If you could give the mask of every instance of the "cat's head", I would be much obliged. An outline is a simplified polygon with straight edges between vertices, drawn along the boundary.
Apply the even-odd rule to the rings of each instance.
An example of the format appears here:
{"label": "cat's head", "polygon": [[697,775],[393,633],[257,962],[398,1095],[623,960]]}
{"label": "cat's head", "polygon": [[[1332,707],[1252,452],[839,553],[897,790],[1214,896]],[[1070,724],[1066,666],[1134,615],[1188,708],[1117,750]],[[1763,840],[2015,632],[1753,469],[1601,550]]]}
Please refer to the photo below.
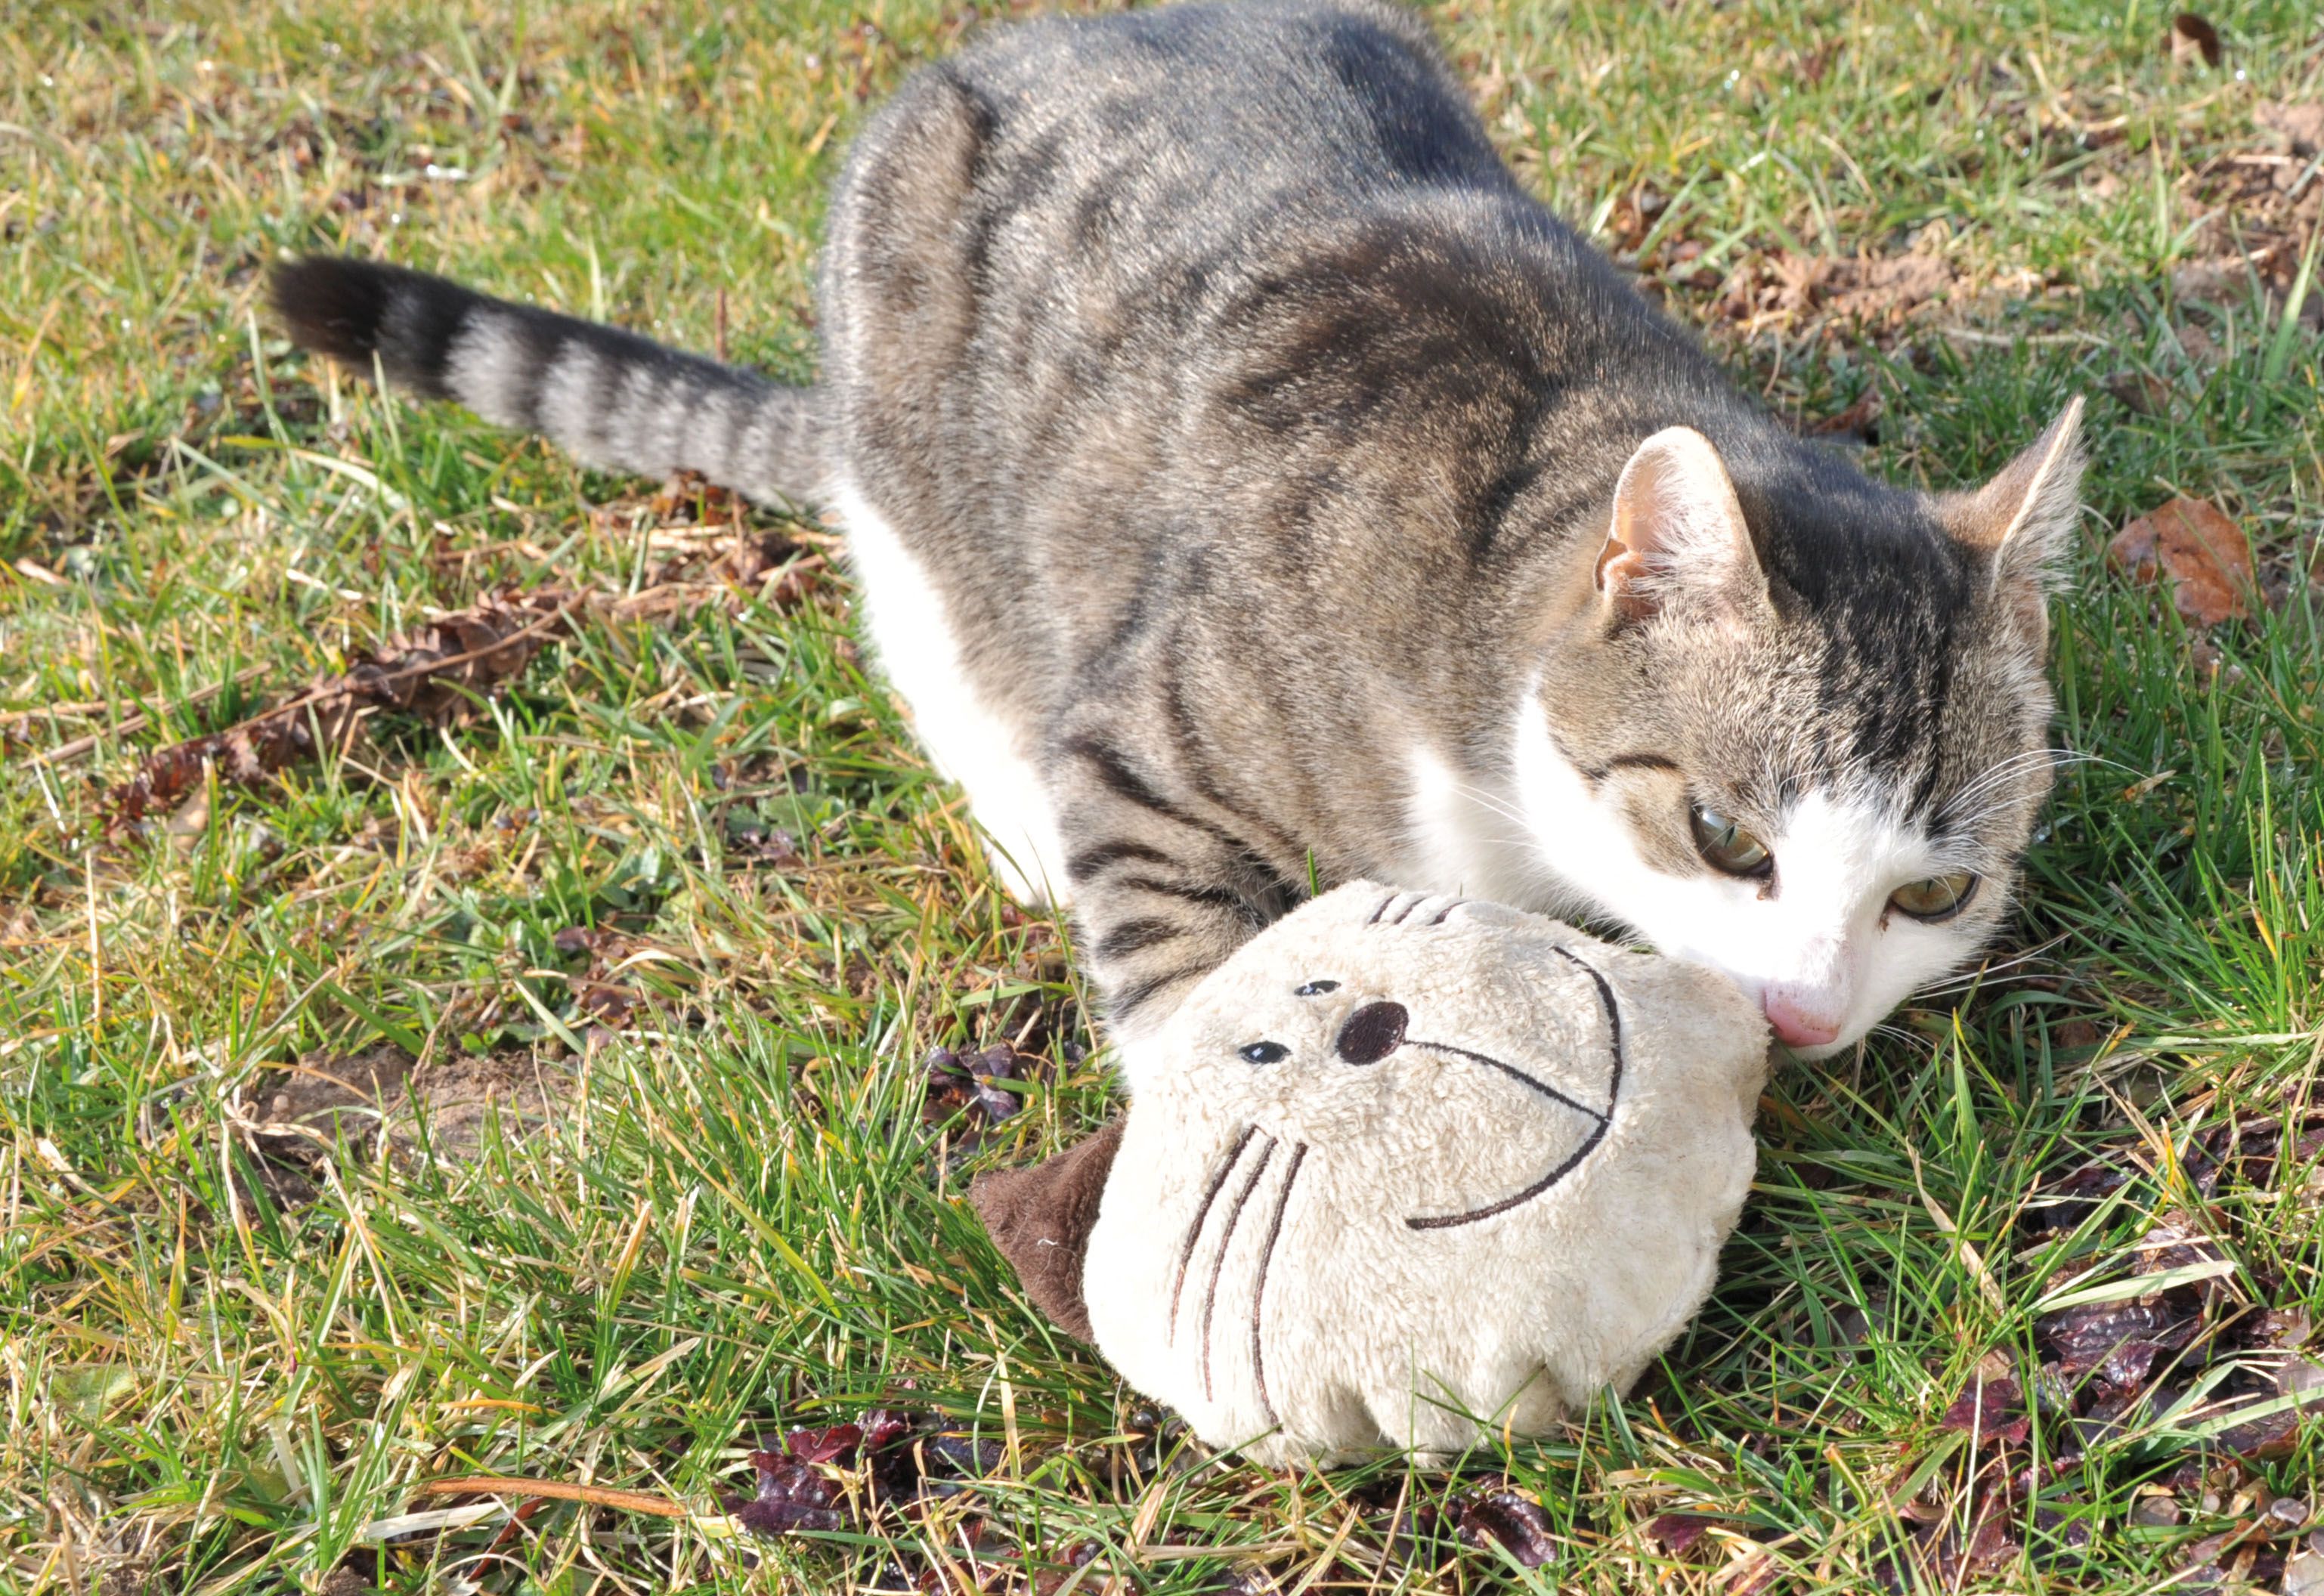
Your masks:
{"label": "cat's head", "polygon": [[1526,823],[1560,884],[1635,927],[1664,953],[1720,968],[1761,1001],[1777,1035],[1804,1057],[1822,1057],[1860,1038],[1911,992],[1969,962],[1999,925],[2052,774],[2045,601],[2052,571],[2078,512],[2080,401],[1979,493],[1936,497],[1881,487],[1818,449],[1732,440],[1725,456],[1699,432],[1674,427],[1645,441],[1623,472],[1592,566],[1574,574],[1572,604],[1520,712],[1515,789]]}

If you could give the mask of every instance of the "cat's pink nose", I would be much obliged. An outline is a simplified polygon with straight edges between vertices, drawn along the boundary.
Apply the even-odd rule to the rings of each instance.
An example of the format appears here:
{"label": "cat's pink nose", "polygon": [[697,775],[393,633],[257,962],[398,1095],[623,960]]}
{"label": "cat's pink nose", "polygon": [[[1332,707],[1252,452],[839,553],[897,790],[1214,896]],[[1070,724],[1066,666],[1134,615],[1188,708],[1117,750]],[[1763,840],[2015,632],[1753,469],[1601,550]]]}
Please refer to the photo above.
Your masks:
{"label": "cat's pink nose", "polygon": [[1784,990],[1770,987],[1762,992],[1763,1010],[1777,1039],[1786,1046],[1795,1048],[1825,1045],[1834,1040],[1839,1033],[1839,1021],[1819,1010],[1808,1006]]}

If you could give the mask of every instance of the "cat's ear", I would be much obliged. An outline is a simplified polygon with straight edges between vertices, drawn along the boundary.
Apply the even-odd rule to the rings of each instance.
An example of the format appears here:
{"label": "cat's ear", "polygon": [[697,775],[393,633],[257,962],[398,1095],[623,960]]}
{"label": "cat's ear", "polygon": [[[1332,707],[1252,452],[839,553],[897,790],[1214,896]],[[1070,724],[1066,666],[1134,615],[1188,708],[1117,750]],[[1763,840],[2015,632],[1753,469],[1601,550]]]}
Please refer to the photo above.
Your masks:
{"label": "cat's ear", "polygon": [[1705,595],[1740,610],[1766,600],[1766,581],[1731,480],[1717,450],[1707,438],[1689,427],[1671,427],[1649,437],[1628,459],[1616,487],[1607,539],[1596,562],[1595,579],[1600,604],[1617,623],[1643,620],[1657,613],[1673,593]]}
{"label": "cat's ear", "polygon": [[1992,591],[2037,651],[2047,642],[2046,601],[2078,522],[2084,457],[2080,429],[2083,401],[2076,396],[2032,445],[2017,456],[1979,491],[1941,500],[1941,517],[1953,538],[1986,556]]}

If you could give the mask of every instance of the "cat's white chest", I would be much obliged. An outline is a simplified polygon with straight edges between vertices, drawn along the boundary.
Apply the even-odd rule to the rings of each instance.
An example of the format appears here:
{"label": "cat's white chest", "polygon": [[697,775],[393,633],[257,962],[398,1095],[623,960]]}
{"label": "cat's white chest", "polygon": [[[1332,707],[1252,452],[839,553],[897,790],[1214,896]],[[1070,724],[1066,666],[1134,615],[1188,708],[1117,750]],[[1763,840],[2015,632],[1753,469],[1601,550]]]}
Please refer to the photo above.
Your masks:
{"label": "cat's white chest", "polygon": [[1463,776],[1434,748],[1421,743],[1411,751],[1406,852],[1399,883],[1416,890],[1486,899],[1541,912],[1558,912],[1573,905],[1573,896],[1548,868],[1512,795]]}

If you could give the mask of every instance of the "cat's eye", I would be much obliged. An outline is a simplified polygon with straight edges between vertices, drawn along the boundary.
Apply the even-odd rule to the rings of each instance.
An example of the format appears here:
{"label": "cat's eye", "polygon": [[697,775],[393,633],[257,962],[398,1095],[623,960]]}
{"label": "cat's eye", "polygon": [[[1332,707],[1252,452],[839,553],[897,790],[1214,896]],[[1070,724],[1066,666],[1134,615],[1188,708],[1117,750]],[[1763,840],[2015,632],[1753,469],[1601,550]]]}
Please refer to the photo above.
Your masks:
{"label": "cat's eye", "polygon": [[1697,804],[1691,808],[1691,821],[1695,845],[1703,859],[1719,870],[1739,876],[1764,877],[1773,870],[1773,856],[1762,842],[1732,818],[1707,806]]}
{"label": "cat's eye", "polygon": [[1307,982],[1295,989],[1295,995],[1308,997],[1324,994],[1338,990],[1341,983],[1328,979],[1319,979]]}
{"label": "cat's eye", "polygon": [[1245,1046],[1239,1050],[1239,1056],[1254,1065],[1269,1065],[1279,1062],[1288,1056],[1288,1048],[1283,1045],[1273,1041],[1259,1041]]}
{"label": "cat's eye", "polygon": [[1914,881],[1894,891],[1889,900],[1892,907],[1914,918],[1931,922],[1947,920],[1960,912],[1975,895],[1980,878],[1971,872],[1962,872]]}

